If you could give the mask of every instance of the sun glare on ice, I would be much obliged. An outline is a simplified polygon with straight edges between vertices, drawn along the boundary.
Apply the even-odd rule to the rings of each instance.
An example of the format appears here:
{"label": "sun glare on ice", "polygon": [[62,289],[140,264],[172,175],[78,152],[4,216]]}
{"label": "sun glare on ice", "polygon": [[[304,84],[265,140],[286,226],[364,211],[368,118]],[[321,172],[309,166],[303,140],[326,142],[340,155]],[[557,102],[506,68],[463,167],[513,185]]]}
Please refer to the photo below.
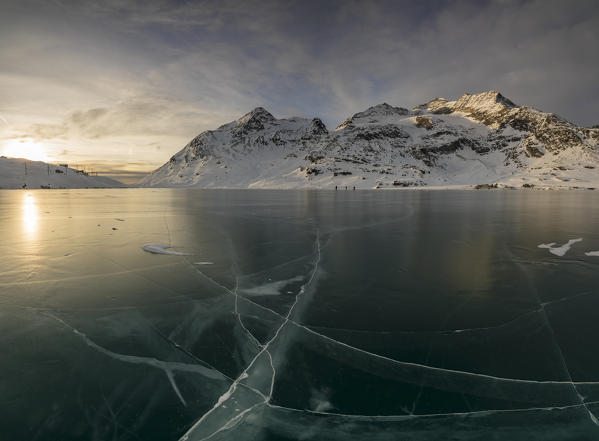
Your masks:
{"label": "sun glare on ice", "polygon": [[23,228],[28,237],[32,238],[37,231],[39,215],[38,217],[38,210],[35,197],[31,194],[27,193],[29,194],[24,195],[22,204],[23,216]]}
{"label": "sun glare on ice", "polygon": [[12,140],[7,142],[4,146],[2,153],[2,155],[7,157],[28,159],[34,161],[42,161],[46,162],[50,160],[43,145],[34,141],[26,139],[21,140]]}

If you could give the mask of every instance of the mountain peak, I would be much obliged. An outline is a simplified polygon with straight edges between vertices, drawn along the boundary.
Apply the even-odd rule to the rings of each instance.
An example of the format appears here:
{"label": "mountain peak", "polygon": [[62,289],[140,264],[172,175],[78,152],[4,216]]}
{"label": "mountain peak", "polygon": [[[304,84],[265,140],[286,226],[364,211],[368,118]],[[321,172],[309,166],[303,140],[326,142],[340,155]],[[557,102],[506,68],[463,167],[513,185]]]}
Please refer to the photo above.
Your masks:
{"label": "mountain peak", "polygon": [[368,109],[373,109],[385,111],[389,111],[393,109],[394,109],[394,107],[385,102],[372,106]]}
{"label": "mountain peak", "polygon": [[496,90],[491,90],[475,94],[464,93],[455,101],[449,101],[443,98],[435,98],[427,103],[414,108],[415,111],[431,111],[438,114],[447,114],[455,112],[461,112],[467,114],[471,118],[488,126],[497,128],[498,126],[512,110],[520,107]]}
{"label": "mountain peak", "polygon": [[252,110],[240,118],[238,122],[242,124],[246,123],[251,120],[256,120],[263,123],[266,122],[271,122],[275,120],[275,117],[263,107],[257,107]]}
{"label": "mountain peak", "polygon": [[336,128],[337,131],[344,128],[355,122],[368,123],[379,122],[390,116],[405,116],[410,112],[406,109],[401,107],[395,107],[385,102],[372,106],[361,112],[359,112],[353,115]]}
{"label": "mountain peak", "polygon": [[236,128],[242,132],[260,130],[264,130],[264,124],[273,123],[276,119],[272,114],[262,107],[257,107],[251,111],[243,116],[234,123]]}
{"label": "mountain peak", "polygon": [[461,108],[474,108],[482,110],[493,110],[490,108],[500,106],[502,109],[507,108],[519,107],[499,92],[500,91],[491,90],[475,94],[464,93],[456,102],[454,106],[456,109]]}
{"label": "mountain peak", "polygon": [[376,115],[406,115],[408,112],[408,110],[400,107],[395,107],[385,102],[372,106],[362,112],[356,113],[352,118],[368,117]]}
{"label": "mountain peak", "polygon": [[259,106],[250,111],[249,113],[253,115],[262,115],[267,116],[273,118],[273,117],[274,116],[263,107]]}
{"label": "mountain peak", "polygon": [[436,98],[423,105],[415,107],[420,110],[428,109],[440,113],[450,113],[454,111],[473,111],[487,113],[496,113],[519,107],[513,102],[504,96],[499,91],[491,90],[475,94],[464,93],[455,101],[449,101],[443,98]]}

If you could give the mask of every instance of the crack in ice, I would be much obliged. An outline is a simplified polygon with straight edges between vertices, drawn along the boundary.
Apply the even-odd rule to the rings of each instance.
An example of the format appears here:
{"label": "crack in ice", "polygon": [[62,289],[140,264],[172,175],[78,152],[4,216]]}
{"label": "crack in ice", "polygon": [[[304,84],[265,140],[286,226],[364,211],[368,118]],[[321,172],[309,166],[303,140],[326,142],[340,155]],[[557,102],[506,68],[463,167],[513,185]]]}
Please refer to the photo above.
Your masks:
{"label": "crack in ice", "polygon": [[[508,378],[473,372],[462,371],[442,368],[409,362],[400,361],[361,349],[331,338],[297,322],[292,319],[293,312],[307,286],[310,285],[316,273],[320,259],[321,245],[317,234],[317,256],[311,276],[296,296],[292,305],[285,316],[275,311],[238,294],[237,290],[238,278],[236,273],[236,287],[233,291],[201,272],[203,276],[235,297],[235,313],[239,315],[238,302],[243,301],[269,312],[283,320],[272,338],[265,344],[261,346],[261,351],[252,359],[247,367],[234,382],[226,393],[221,396],[216,404],[195,423],[181,439],[181,441],[187,440],[205,420],[211,414],[229,400],[239,385],[244,385],[240,382],[248,377],[248,372],[254,365],[262,354],[267,355],[272,372],[269,394],[264,396],[264,401],[254,404],[228,420],[215,431],[201,439],[206,440],[225,430],[235,427],[247,413],[259,406],[264,405],[275,408],[270,402],[273,393],[276,373],[270,348],[285,326],[292,325],[320,338],[353,351],[359,352],[376,359],[406,367],[411,367],[426,371],[431,371],[458,377],[477,378],[490,381],[529,385],[552,386],[571,386],[576,390],[580,403],[571,405],[530,408],[524,409],[494,410],[476,411],[450,414],[438,414],[439,416],[456,415],[471,415],[479,413],[542,410],[563,409],[573,407],[585,407],[595,424],[597,423],[583,399],[576,389],[576,385],[599,385],[599,381],[574,382],[569,376],[569,381],[551,380],[532,380]],[[568,299],[559,299],[543,304],[539,302],[539,309],[527,312],[499,326],[507,325],[529,314],[536,313],[542,313],[544,306]],[[468,329],[452,331],[457,333],[468,331]],[[324,415],[333,413],[319,412]],[[421,417],[425,415],[414,415],[414,417]],[[239,319],[242,325],[241,315]],[[305,412],[318,413],[313,411]]]}
{"label": "crack in ice", "polygon": [[561,406],[533,407],[529,408],[501,409],[491,409],[463,412],[455,412],[420,414],[390,415],[371,415],[349,414],[326,412],[304,409],[299,409],[276,405],[269,403],[265,404],[270,408],[299,413],[316,415],[321,416],[340,417],[350,419],[356,419],[366,421],[398,421],[425,418],[474,416],[504,413],[513,413],[537,411],[550,411],[561,410],[584,407],[587,405],[592,405],[599,404],[599,401],[593,401],[583,404],[576,404]]}
{"label": "crack in ice", "polygon": [[[361,348],[353,346],[328,336],[293,320],[289,319],[288,322],[293,325],[331,343],[339,345],[351,350],[359,352],[369,356],[400,365],[421,368],[421,369],[466,376],[481,377],[489,380],[505,382],[510,382],[528,384],[535,384],[556,385],[573,384],[571,381],[545,380],[530,380],[502,377],[479,373],[441,368],[417,363],[398,360],[365,350]],[[285,318],[281,314],[273,310],[251,300],[240,296],[240,300],[243,300],[280,318]],[[597,381],[574,382],[574,384],[581,385],[599,385],[599,380]],[[537,312],[541,313],[541,307],[538,310],[530,311],[530,313]],[[226,290],[232,294],[231,290]]]}
{"label": "crack in ice", "polygon": [[96,278],[106,278],[109,276],[114,276],[149,271],[147,270],[160,269],[180,265],[180,263],[169,263],[167,264],[155,265],[139,268],[116,271],[99,274],[92,274],[79,276],[75,276],[53,279],[38,280],[18,282],[0,282],[0,286],[4,287],[19,286],[25,286],[39,284],[45,284],[69,281],[84,280]]}
{"label": "crack in ice", "polygon": [[177,362],[162,361],[155,358],[120,354],[109,350],[97,344],[92,340],[88,336],[60,318],[48,312],[43,312],[42,314],[53,319],[69,329],[79,337],[89,346],[99,352],[109,357],[122,362],[134,364],[142,364],[162,370],[166,375],[168,380],[177,396],[184,406],[188,406],[182,395],[176,383],[174,376],[173,371],[196,373],[208,378],[219,380],[229,379],[218,371],[200,365]]}
{"label": "crack in ice", "polygon": [[[292,305],[285,316],[283,316],[283,322],[277,329],[274,335],[262,346],[260,351],[250,362],[244,370],[225,393],[219,399],[216,404],[195,423],[179,440],[186,441],[206,419],[211,414],[228,400],[236,390],[241,381],[248,377],[248,372],[254,365],[262,354],[266,353],[269,359],[272,370],[272,374],[269,395],[264,397],[264,400],[249,407],[227,421],[215,431],[201,440],[206,440],[225,430],[235,427],[243,418],[246,414],[258,406],[268,404],[272,396],[276,372],[269,349],[284,327],[291,322],[290,318],[301,297],[304,295],[306,289],[313,281],[318,269],[321,256],[320,236],[318,229],[316,232],[316,256],[311,274],[308,280],[300,289]],[[239,297],[236,292],[227,291],[233,294],[238,299]]]}
{"label": "crack in ice", "polygon": [[[529,281],[535,299],[540,307],[547,327],[551,334],[552,340],[557,350],[563,367],[575,394],[577,395],[581,405],[583,405],[591,420],[596,426],[599,426],[599,421],[595,415],[591,411],[585,402],[584,398],[578,390],[577,385],[590,383],[578,383],[573,381],[571,374],[567,365],[565,357],[561,348],[556,338],[555,333],[551,324],[545,308],[546,304],[541,301],[536,289],[532,284],[529,277],[528,272],[524,271],[525,276]],[[548,246],[538,246],[548,248],[554,254],[563,256],[570,248],[570,246],[574,243],[582,241],[582,237],[577,239],[573,239],[561,247],[557,248],[552,248],[552,244],[545,244]],[[553,252],[559,250],[559,252]]]}

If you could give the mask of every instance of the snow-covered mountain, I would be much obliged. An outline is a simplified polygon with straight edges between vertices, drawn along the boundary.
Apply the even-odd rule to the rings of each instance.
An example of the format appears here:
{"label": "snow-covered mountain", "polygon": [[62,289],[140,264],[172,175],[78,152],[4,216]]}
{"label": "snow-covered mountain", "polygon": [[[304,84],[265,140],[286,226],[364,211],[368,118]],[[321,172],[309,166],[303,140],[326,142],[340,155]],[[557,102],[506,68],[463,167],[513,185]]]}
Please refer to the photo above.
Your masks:
{"label": "snow-covered mountain", "polygon": [[140,186],[172,186],[262,188],[332,188],[336,185],[361,188],[427,186],[468,186],[480,184],[497,184],[501,186],[574,187],[585,188],[599,186],[599,128],[585,128],[574,125],[554,114],[515,104],[494,90],[477,94],[465,94],[455,101],[438,98],[409,110],[383,103],[351,116],[333,131],[328,130],[320,119],[291,118],[278,120],[261,106],[235,121],[200,134],[162,166],[141,181]]}
{"label": "snow-covered mountain", "polygon": [[103,188],[126,187],[120,182],[109,178],[98,176],[90,176],[78,170],[55,165],[39,161],[32,161],[23,159],[0,157],[0,189],[6,189],[25,188],[29,189],[52,188]]}

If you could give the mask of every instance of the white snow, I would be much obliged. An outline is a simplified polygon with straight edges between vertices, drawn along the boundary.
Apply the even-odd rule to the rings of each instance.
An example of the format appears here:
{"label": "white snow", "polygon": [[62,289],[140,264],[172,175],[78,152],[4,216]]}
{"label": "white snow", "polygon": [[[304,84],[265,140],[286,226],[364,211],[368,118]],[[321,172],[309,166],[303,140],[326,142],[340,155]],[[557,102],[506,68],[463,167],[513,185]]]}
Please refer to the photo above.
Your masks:
{"label": "white snow", "polygon": [[539,249],[540,248],[549,249],[549,252],[555,255],[562,257],[570,250],[572,245],[579,242],[583,240],[582,238],[570,239],[567,243],[555,248],[556,243],[555,242],[544,244],[537,245]]}
{"label": "white snow", "polygon": [[590,252],[586,252],[585,255],[588,256],[599,257],[599,251],[588,251]]}
{"label": "white snow", "polygon": [[[325,132],[317,120],[302,118],[277,119],[260,107],[235,121],[199,135],[161,167],[143,179],[139,186],[160,187],[251,188],[354,188],[401,188],[407,186],[434,188],[463,188],[480,184],[497,184],[498,188],[532,186],[538,189],[574,189],[599,188],[599,129],[579,128],[550,114],[526,107],[518,107],[495,91],[472,95],[466,94],[456,101],[437,99],[411,110],[380,104],[350,117],[334,131]],[[535,132],[500,124],[496,121],[519,115],[553,133],[577,133],[577,143],[553,150],[538,139]],[[419,118],[429,122],[432,126],[419,124]],[[486,118],[492,120],[487,125],[481,121]],[[536,153],[538,157],[531,154],[526,148]]]}
{"label": "white snow", "polygon": [[78,170],[64,167],[39,161],[32,161],[23,159],[0,157],[0,189],[19,189],[24,188],[29,189],[52,188],[110,188],[124,187],[126,186],[122,183],[112,179],[100,176],[92,176],[85,174]]}
{"label": "white snow", "polygon": [[242,289],[241,292],[247,295],[252,296],[266,296],[279,295],[281,294],[281,290],[292,283],[302,281],[304,277],[300,276],[295,277],[290,279],[272,282],[250,288]]}

